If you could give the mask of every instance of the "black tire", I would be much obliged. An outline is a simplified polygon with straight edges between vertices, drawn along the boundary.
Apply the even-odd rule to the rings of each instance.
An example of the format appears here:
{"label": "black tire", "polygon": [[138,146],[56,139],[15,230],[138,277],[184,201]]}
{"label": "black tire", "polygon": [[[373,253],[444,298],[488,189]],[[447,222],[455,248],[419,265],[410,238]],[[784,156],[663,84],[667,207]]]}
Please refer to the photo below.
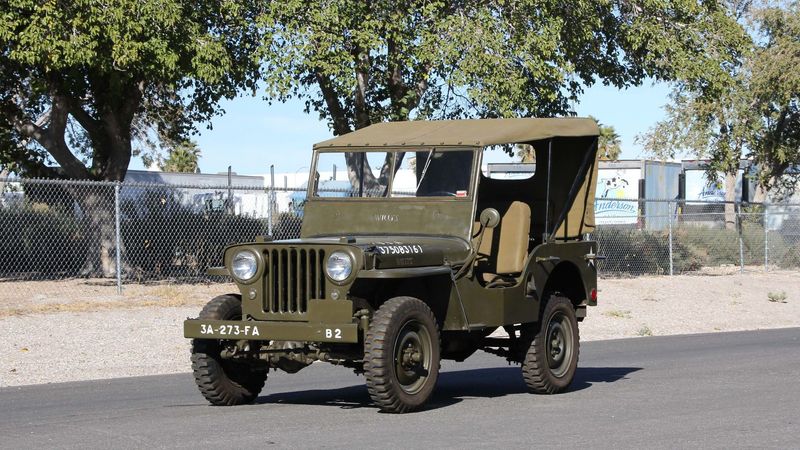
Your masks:
{"label": "black tire", "polygon": [[426,403],[433,391],[438,377],[440,365],[440,332],[435,318],[429,307],[419,299],[408,297],[396,297],[383,304],[375,313],[366,336],[364,366],[367,388],[372,399],[382,411],[393,413],[406,413],[420,408]]}
{"label": "black tire", "polygon": [[[257,397],[266,382],[267,374],[266,368],[255,368],[248,364],[221,359],[220,354],[223,345],[220,340],[210,339],[193,339],[192,343],[191,356],[192,367],[195,381],[201,393],[212,405],[221,406],[230,406],[250,403]],[[241,299],[233,295],[222,295],[213,299],[204,307],[199,316],[200,319],[217,320],[240,320],[242,315]]]}
{"label": "black tire", "polygon": [[529,391],[538,394],[554,394],[562,392],[568,388],[574,378],[579,358],[579,336],[578,325],[573,305],[569,299],[559,296],[550,296],[530,345],[524,357],[522,365],[522,374]]}

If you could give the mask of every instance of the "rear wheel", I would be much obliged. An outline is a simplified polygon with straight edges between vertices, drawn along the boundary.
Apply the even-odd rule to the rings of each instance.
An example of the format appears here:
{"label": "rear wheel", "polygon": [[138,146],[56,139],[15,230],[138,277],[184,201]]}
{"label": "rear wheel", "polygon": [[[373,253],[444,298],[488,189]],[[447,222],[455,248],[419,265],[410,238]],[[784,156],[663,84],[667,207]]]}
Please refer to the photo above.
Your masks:
{"label": "rear wheel", "polygon": [[565,391],[573,380],[577,366],[579,354],[579,334],[577,321],[574,308],[570,300],[560,296],[551,296],[545,308],[537,330],[523,360],[522,367],[523,378],[529,390],[534,393],[543,394],[553,394]]}
{"label": "rear wheel", "polygon": [[436,320],[429,307],[419,299],[408,297],[396,297],[383,304],[375,313],[366,337],[364,367],[368,391],[373,401],[385,412],[398,413],[410,412],[423,406],[433,392],[438,376],[440,361],[440,335]]}
{"label": "rear wheel", "polygon": [[[245,363],[222,359],[220,353],[223,347],[223,341],[212,339],[193,339],[192,344],[191,355],[192,367],[195,381],[201,393],[211,404],[219,406],[229,406],[250,403],[257,397],[264,385],[267,377],[267,368],[256,368],[249,364]],[[212,299],[201,311],[199,318],[209,320],[240,320],[242,316],[241,301],[236,295],[224,295]]]}

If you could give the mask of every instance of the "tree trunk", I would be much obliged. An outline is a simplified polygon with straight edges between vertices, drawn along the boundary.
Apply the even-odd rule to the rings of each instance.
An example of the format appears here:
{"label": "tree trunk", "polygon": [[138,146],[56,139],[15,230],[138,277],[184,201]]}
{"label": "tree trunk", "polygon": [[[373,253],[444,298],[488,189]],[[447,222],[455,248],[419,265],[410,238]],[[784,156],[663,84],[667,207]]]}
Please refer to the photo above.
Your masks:
{"label": "tree trunk", "polygon": [[8,170],[4,170],[0,171],[0,200],[5,191],[6,184],[6,180],[9,174]]}
{"label": "tree trunk", "polygon": [[736,229],[736,211],[734,202],[736,202],[736,183],[737,173],[728,173],[725,177],[725,229]]}
{"label": "tree trunk", "polygon": [[767,193],[765,189],[759,184],[756,184],[755,191],[753,195],[753,202],[756,203],[763,203],[768,200],[767,199]]}
{"label": "tree trunk", "polygon": [[86,253],[86,259],[80,272],[80,276],[93,277],[105,277],[110,278],[116,276],[116,226],[114,189],[110,186],[103,186],[99,187],[87,185],[70,186],[68,190],[77,203],[83,215],[85,233],[90,234],[91,249]]}

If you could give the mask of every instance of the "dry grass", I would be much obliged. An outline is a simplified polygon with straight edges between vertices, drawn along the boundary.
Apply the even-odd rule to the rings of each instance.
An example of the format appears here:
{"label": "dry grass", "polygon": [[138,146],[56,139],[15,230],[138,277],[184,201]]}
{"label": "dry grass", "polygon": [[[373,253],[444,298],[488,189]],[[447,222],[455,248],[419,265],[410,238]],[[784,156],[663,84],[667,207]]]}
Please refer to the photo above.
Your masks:
{"label": "dry grass", "polygon": [[154,307],[177,307],[196,306],[200,309],[211,297],[229,292],[235,292],[235,286],[228,284],[201,284],[187,285],[153,284],[147,285],[141,284],[125,286],[121,295],[117,293],[116,285],[105,280],[60,280],[62,281],[9,282],[0,284],[0,318],[29,315],[72,312],[87,312]]}
{"label": "dry grass", "polygon": [[768,295],[768,299],[770,302],[777,303],[787,303],[786,299],[787,297],[785,290],[780,292],[769,292]]}
{"label": "dry grass", "polygon": [[609,317],[620,318],[626,318],[626,319],[631,317],[630,315],[631,311],[627,310],[623,310],[613,309],[602,313],[605,315]]}

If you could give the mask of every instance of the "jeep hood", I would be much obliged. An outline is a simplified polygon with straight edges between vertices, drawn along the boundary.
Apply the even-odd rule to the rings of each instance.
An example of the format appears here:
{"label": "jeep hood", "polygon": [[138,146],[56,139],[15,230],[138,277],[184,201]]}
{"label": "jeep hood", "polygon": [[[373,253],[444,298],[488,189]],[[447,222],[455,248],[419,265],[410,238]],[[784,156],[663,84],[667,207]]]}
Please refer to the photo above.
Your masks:
{"label": "jeep hood", "polygon": [[365,269],[381,269],[407,267],[441,266],[463,261],[469,253],[469,244],[462,239],[454,238],[406,235],[400,236],[354,236],[309,238],[283,241],[275,241],[276,244],[300,247],[307,245],[333,245],[337,244],[357,247],[365,254]]}

